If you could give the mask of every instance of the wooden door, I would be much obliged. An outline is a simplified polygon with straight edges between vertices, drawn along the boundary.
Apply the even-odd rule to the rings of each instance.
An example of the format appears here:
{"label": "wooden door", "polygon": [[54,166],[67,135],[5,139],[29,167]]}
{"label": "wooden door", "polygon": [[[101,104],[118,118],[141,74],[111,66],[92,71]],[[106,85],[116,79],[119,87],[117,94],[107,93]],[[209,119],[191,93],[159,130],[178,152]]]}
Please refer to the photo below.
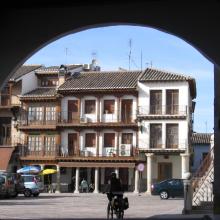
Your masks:
{"label": "wooden door", "polygon": [[68,155],[71,156],[76,155],[78,147],[78,141],[77,134],[75,133],[69,133],[68,136]]}
{"label": "wooden door", "polygon": [[158,181],[162,181],[163,180],[172,178],[172,163],[158,163]]}
{"label": "wooden door", "polygon": [[121,110],[121,114],[122,122],[126,123],[130,123],[132,120],[132,112],[133,100],[131,99],[124,99],[123,101],[122,99]]}
{"label": "wooden door", "polygon": [[71,123],[77,122],[79,119],[79,101],[77,100],[68,100],[68,122]]}

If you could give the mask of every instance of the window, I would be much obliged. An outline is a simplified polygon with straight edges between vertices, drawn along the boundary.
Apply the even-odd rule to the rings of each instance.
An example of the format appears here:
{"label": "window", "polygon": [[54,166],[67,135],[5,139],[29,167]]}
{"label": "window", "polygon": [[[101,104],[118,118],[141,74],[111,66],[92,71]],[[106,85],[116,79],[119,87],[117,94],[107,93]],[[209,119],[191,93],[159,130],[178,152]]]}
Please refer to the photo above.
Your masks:
{"label": "window", "polygon": [[132,144],[133,140],[133,133],[122,133],[122,144]]}
{"label": "window", "polygon": [[96,145],[96,134],[94,133],[87,133],[85,136],[85,147],[95,147]]}
{"label": "window", "polygon": [[169,148],[178,148],[179,141],[178,128],[178,124],[167,124],[166,127],[166,147]]}
{"label": "window", "polygon": [[162,148],[162,124],[150,124],[150,148]]}
{"label": "window", "polygon": [[95,107],[96,101],[94,100],[85,100],[85,114],[90,114],[95,113],[96,108]]}
{"label": "window", "polygon": [[178,114],[179,106],[179,91],[177,90],[167,90],[166,93],[166,113],[169,114]]}
{"label": "window", "polygon": [[28,148],[30,152],[38,152],[42,150],[42,141],[41,136],[35,135],[33,136],[29,136],[28,139]]}
{"label": "window", "polygon": [[160,90],[151,90],[150,93],[150,114],[161,114],[162,112],[162,91]]}
{"label": "window", "polygon": [[115,108],[115,100],[104,100],[104,112],[102,113],[107,114],[114,114]]}
{"label": "window", "polygon": [[28,110],[28,118],[29,122],[32,121],[42,121],[43,119],[43,107],[29,107]]}
{"label": "window", "polygon": [[115,133],[105,133],[104,136],[104,147],[115,147]]}
{"label": "window", "polygon": [[52,121],[56,120],[56,107],[46,107],[46,121]]}
{"label": "window", "polygon": [[48,152],[55,151],[56,141],[55,140],[55,136],[51,136],[53,135],[50,136],[46,136],[45,139],[45,151]]}

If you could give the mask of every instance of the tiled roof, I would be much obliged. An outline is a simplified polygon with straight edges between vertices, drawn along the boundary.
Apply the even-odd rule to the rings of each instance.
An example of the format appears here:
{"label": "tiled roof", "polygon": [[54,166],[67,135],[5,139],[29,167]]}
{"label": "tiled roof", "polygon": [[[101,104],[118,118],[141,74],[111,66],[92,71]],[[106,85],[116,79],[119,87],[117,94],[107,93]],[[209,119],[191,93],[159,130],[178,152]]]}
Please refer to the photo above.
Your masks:
{"label": "tiled roof", "polygon": [[[43,67],[37,70],[36,69],[36,74],[41,75],[53,73],[54,75],[54,73],[58,74],[59,72],[59,68],[61,67],[57,66],[52,66],[48,67]],[[68,65],[64,65],[67,67],[67,71],[70,71],[71,70],[79,67],[83,65],[79,64],[70,64]]]}
{"label": "tiled roof", "polygon": [[68,80],[62,85],[59,87],[59,91],[68,90],[74,91],[93,90],[99,90],[126,89],[136,89],[138,79],[140,76],[142,72],[140,71],[108,71],[96,72],[92,71],[94,72],[82,72],[75,75]]}
{"label": "tiled roof", "polygon": [[143,73],[139,80],[141,82],[154,82],[163,81],[161,82],[168,81],[188,81],[189,83],[191,94],[194,99],[196,96],[196,86],[195,79],[189,76],[184,75],[162,70],[150,68],[147,68]]}
{"label": "tiled roof", "polygon": [[14,150],[14,148],[12,147],[0,147],[0,170],[5,171],[7,170],[8,164],[10,160],[12,153]]}
{"label": "tiled roof", "polygon": [[53,97],[55,96],[57,92],[56,93],[56,88],[38,88],[36,89],[31,91],[21,96],[21,98],[28,98],[43,97]]}
{"label": "tiled roof", "polygon": [[17,69],[17,70],[12,76],[10,80],[15,80],[28,73],[37,69],[41,68],[41,65],[22,65],[21,67]]}
{"label": "tiled roof", "polygon": [[162,70],[157,69],[147,68],[144,72],[140,79],[141,82],[146,81],[186,81],[193,78],[180,74],[170,72]]}
{"label": "tiled roof", "polygon": [[211,138],[212,133],[193,133],[192,136],[192,144],[210,144]]}

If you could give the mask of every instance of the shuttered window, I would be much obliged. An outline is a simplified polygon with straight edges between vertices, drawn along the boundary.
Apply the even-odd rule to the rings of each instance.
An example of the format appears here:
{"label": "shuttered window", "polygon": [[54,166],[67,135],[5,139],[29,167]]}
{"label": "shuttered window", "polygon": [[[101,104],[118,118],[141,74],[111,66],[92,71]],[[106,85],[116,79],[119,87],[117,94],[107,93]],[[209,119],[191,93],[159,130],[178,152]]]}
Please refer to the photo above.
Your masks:
{"label": "shuttered window", "polygon": [[94,133],[86,133],[85,138],[85,147],[95,147],[96,145],[96,134]]}
{"label": "shuttered window", "polygon": [[115,147],[115,133],[105,133],[104,136],[104,147]]}

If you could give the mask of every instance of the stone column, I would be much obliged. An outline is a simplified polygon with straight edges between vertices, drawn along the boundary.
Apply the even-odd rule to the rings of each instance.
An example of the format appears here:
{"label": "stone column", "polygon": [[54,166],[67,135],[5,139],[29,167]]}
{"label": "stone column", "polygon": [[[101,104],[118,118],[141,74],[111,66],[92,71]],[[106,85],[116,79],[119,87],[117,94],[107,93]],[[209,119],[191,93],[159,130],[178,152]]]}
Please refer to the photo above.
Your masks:
{"label": "stone column", "polygon": [[220,68],[218,68],[215,64],[214,69],[214,147],[214,174],[213,192],[214,196],[214,206],[213,210],[215,215],[219,215],[220,213],[220,166],[220,119],[220,91],[219,87],[220,81]]}
{"label": "stone column", "polygon": [[94,193],[99,193],[99,188],[98,190],[99,186],[99,169],[97,166],[95,169],[95,186]]}
{"label": "stone column", "polygon": [[56,184],[56,193],[60,193],[60,166],[58,165],[56,165],[57,172],[56,175],[57,179]]}
{"label": "stone column", "polygon": [[[44,169],[45,165],[43,164],[40,165],[41,171],[45,170]],[[42,175],[42,180],[44,186],[44,175]]]}
{"label": "stone column", "polygon": [[146,193],[151,193],[152,177],[152,158],[154,154],[152,153],[147,153],[145,154],[147,157],[147,189]]}
{"label": "stone column", "polygon": [[134,189],[134,193],[139,193],[139,172],[135,167],[135,172],[134,170],[135,174],[135,178]]}
{"label": "stone column", "polygon": [[77,167],[76,169],[75,178],[75,189],[74,193],[79,193],[79,172],[80,168]]}
{"label": "stone column", "polygon": [[188,153],[182,153],[184,154],[180,154],[182,161],[181,159],[182,163],[182,169],[181,167],[182,173],[182,178],[185,179],[186,179],[189,174],[189,162],[190,154]]}

